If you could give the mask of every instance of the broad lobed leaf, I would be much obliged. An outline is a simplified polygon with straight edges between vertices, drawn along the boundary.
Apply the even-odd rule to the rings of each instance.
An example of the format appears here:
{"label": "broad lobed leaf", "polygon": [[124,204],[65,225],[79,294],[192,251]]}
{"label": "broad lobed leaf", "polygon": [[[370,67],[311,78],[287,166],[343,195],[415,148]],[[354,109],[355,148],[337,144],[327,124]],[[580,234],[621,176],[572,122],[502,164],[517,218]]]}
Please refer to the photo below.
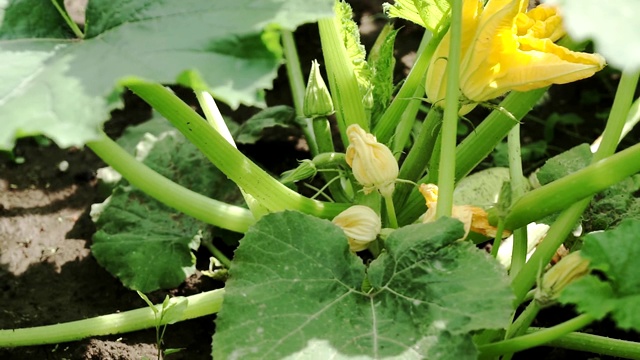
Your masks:
{"label": "broad lobed leaf", "polygon": [[[122,179],[109,198],[96,224],[97,230],[93,238],[92,254],[100,264],[130,288],[144,292],[148,292],[162,288],[174,288],[195,272],[195,258],[192,251],[197,249],[202,236],[209,236],[207,225],[186,215],[177,212],[129,185],[126,181]],[[156,118],[151,121],[127,130],[119,142],[129,149],[145,135],[144,146],[137,147],[140,157],[144,158],[144,163],[161,174],[199,193],[230,203],[243,199],[235,184],[210,164],[208,160],[198,149],[174,129],[168,131],[166,119]]]}
{"label": "broad lobed leaf", "polygon": [[189,69],[198,72],[214,95],[234,107],[241,104],[262,105],[262,89],[270,88],[281,60],[281,52],[276,29],[268,25],[275,24],[290,30],[301,24],[332,15],[333,1],[329,0],[268,0],[256,2],[251,0],[225,1],[190,0],[179,1],[129,0],[90,0],[86,15],[87,26],[85,40],[71,39],[64,23],[50,1],[32,0],[9,0],[0,6],[0,118],[0,149],[11,149],[16,138],[43,133],[62,147],[82,144],[97,138],[101,126],[117,102],[109,102],[122,79],[132,76],[163,83],[175,83],[181,79],[184,85],[192,85],[180,75]]}
{"label": "broad lobed leaf", "polygon": [[511,293],[505,273],[494,260],[468,243],[455,242],[464,234],[462,223],[452,219],[443,219],[435,223],[409,226],[396,231],[385,241],[389,251],[373,261],[368,269],[359,257],[349,251],[346,237],[341,229],[329,222],[296,212],[282,212],[266,216],[247,232],[236,252],[226,287],[225,302],[216,322],[216,332],[213,338],[213,358],[261,359],[266,358],[359,359],[476,359],[477,353],[470,336],[471,331],[489,328],[502,328],[508,324],[511,311]]}
{"label": "broad lobed leaf", "polygon": [[587,235],[584,240],[581,255],[589,260],[591,270],[597,270],[603,274],[605,279],[595,274],[589,275],[569,285],[561,294],[559,300],[564,303],[572,303],[577,305],[579,311],[587,313],[599,319],[609,314],[620,328],[640,331],[640,277],[640,264],[637,260],[640,256],[640,243],[637,236],[640,231],[640,220],[629,219],[621,222],[619,226],[612,230]]}

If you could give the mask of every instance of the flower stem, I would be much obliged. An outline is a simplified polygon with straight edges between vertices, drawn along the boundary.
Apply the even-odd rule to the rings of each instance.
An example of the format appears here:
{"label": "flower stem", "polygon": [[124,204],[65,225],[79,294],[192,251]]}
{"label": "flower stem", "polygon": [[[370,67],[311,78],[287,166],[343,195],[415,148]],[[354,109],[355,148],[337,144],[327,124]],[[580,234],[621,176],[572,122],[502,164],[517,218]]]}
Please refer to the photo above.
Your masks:
{"label": "flower stem", "polygon": [[389,222],[389,227],[394,229],[398,228],[398,225],[393,201],[392,196],[386,196],[384,198],[387,214],[387,215]]}
{"label": "flower stem", "polygon": [[303,108],[305,92],[305,84],[298,55],[297,50],[292,32],[284,29],[281,31],[284,54],[286,68],[295,110],[297,116],[304,118],[304,126],[301,127],[308,144],[310,152],[312,157],[319,154],[318,148],[312,130],[313,126],[310,119],[303,117]]}
{"label": "flower stem", "polygon": [[152,197],[167,205],[204,222],[229,230],[244,233],[256,221],[249,210],[212,199],[185,188],[161,175],[137,160],[105,135],[102,139],[87,143],[87,146],[103,160],[117,171],[133,185]]}
{"label": "flower stem", "polygon": [[558,248],[573,228],[594,194],[618,182],[640,170],[640,143],[606,159],[604,158],[614,153],[632,102],[639,75],[638,72],[631,73],[623,72],[603,136],[603,140],[592,160],[592,164],[586,168],[537,189],[526,194],[513,205],[505,220],[507,228],[517,228],[543,216],[548,213],[562,209],[568,198],[578,201],[562,212],[552,225],[544,241],[540,243],[530,259],[512,281],[512,287],[516,296],[515,304],[519,304],[535,282],[540,267],[548,263]]}
{"label": "flower stem", "polygon": [[319,202],[305,197],[288,188],[272,177],[230,144],[190,107],[169,90],[159,84],[146,82],[140,79],[130,78],[122,83],[155,108],[158,112],[164,116],[208,157],[212,162],[218,168],[241,188],[256,199],[261,205],[272,211],[279,211],[287,209],[296,210],[319,217],[328,218],[333,217],[348,207],[348,204]]}
{"label": "flower stem", "polygon": [[[334,147],[329,120],[323,116],[319,116],[312,119],[313,131],[319,154],[330,153],[334,153]],[[330,181],[341,174],[337,171],[327,171],[322,174],[324,179],[328,183],[328,187],[334,200],[341,202],[347,202],[349,200],[342,187],[340,181]]]}
{"label": "flower stem", "polygon": [[490,356],[497,356],[503,354],[513,353],[538,346],[542,345],[559,338],[571,332],[576,331],[593,322],[596,319],[589,315],[583,314],[560,324],[546,329],[511,339],[505,340],[498,342],[479,346],[478,349],[483,357]]}
{"label": "flower stem", "polygon": [[436,217],[451,216],[453,204],[453,192],[455,184],[455,154],[457,138],[457,132],[458,114],[460,93],[459,84],[459,67],[461,59],[462,15],[462,0],[452,0],[451,5],[452,17],[450,29],[451,41],[447,62],[447,84],[445,100],[445,109],[443,118],[442,133],[442,140],[440,156],[438,180],[438,200],[436,210]]}
{"label": "flower stem", "polygon": [[[155,327],[158,323],[155,312],[149,307],[59,324],[19,329],[0,330],[0,347],[12,347],[51,344],[79,340],[88,337],[110,335],[135,331]],[[163,320],[160,325],[166,324],[170,321],[182,321],[213,314],[219,311],[221,307],[224,293],[223,288],[185,297],[172,298],[169,303],[176,303],[180,301],[187,301],[186,307],[178,320],[173,317]],[[154,305],[158,311],[162,311],[162,304]]]}

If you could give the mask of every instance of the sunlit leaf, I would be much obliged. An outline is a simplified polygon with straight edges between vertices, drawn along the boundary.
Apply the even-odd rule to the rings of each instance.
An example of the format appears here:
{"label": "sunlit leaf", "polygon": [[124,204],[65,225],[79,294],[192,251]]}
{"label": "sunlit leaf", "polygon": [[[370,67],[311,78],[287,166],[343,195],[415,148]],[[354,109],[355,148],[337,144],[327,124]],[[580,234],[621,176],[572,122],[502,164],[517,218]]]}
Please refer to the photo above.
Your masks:
{"label": "sunlit leaf", "polygon": [[189,70],[197,72],[217,98],[237,108],[238,104],[263,105],[263,90],[271,87],[282,59],[276,24],[291,30],[300,24],[332,15],[333,0],[298,0],[292,1],[266,0],[257,2],[252,0],[224,1],[191,0],[177,1],[129,0],[89,0],[86,16],[86,35],[84,39],[71,38],[67,26],[49,0],[7,0],[0,3],[0,119],[0,149],[11,149],[16,138],[39,134],[48,136],[61,146],[81,145],[98,137],[101,125],[109,116],[109,111],[118,105],[119,80],[132,76],[162,83],[177,83],[193,86],[183,74]]}
{"label": "sunlit leaf", "polygon": [[444,218],[434,223],[409,226],[395,231],[385,242],[388,250],[367,267],[360,258],[349,251],[347,240],[342,230],[330,222],[295,212],[285,212],[267,215],[248,231],[236,251],[225,293],[225,303],[216,321],[216,332],[213,338],[213,358],[272,359],[474,359],[478,356],[469,333],[486,328],[502,328],[509,323],[512,295],[504,272],[494,260],[471,244],[457,241],[464,233],[462,224],[454,219]]}

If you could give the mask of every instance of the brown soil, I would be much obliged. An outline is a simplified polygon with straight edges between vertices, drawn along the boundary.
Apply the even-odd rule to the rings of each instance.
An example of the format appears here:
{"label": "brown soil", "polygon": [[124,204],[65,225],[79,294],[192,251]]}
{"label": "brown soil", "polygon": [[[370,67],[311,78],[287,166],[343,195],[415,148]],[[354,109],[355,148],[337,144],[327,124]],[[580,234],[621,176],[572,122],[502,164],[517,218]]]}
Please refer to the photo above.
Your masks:
{"label": "brown soil", "polygon": [[[98,187],[94,172],[105,164],[88,149],[60,149],[51,144],[45,146],[31,138],[18,142],[14,155],[25,159],[24,164],[17,164],[7,156],[0,155],[0,284],[1,288],[0,329],[11,329],[60,323],[144,307],[145,303],[136,293],[128,289],[96,263],[89,250],[95,228],[88,215],[91,204],[102,201],[106,196]],[[94,338],[69,343],[0,350],[0,359],[152,359],[156,358],[155,329],[131,333]],[[181,352],[169,355],[167,359],[211,359],[211,337],[214,330],[213,315],[168,326],[165,336],[165,348],[183,348]],[[302,156],[295,138],[270,144],[267,153],[261,143],[243,148],[253,159],[275,172],[290,168],[295,161],[291,154]],[[146,120],[150,115],[150,109],[138,99],[127,93],[125,109],[114,112],[105,129],[110,136],[117,137],[125,127]],[[384,21],[374,15],[380,14],[383,0],[351,0],[361,26],[363,42],[369,49]],[[417,48],[421,35],[420,28],[404,22],[397,46],[397,81],[412,61],[411,50]],[[322,59],[316,26],[304,25],[296,32],[304,73],[313,58]],[[161,302],[165,295],[189,295],[217,288],[221,285],[198,273],[176,289],[155,292],[149,296],[153,302]],[[270,104],[292,104],[283,68],[267,98]],[[578,354],[561,351],[555,353],[539,348],[533,358],[588,358],[594,354]],[[209,253],[202,248],[198,254],[198,269],[207,269]],[[231,115],[238,121],[247,119],[256,109],[243,108]],[[68,171],[61,171],[57,165],[64,160],[69,163]],[[272,152],[277,148],[283,155],[274,157]],[[274,163],[283,159],[290,160],[292,164]]]}
{"label": "brown soil", "polygon": [[[98,316],[146,306],[136,293],[123,287],[120,282],[98,265],[90,253],[91,238],[95,228],[88,215],[91,203],[102,201],[105,196],[98,188],[94,172],[105,164],[88,149],[60,149],[54,145],[42,145],[31,139],[19,142],[14,154],[26,161],[19,165],[6,157],[0,164],[0,283],[2,287],[2,315],[0,319],[0,328],[7,329],[46,325]],[[137,332],[85,340],[71,343],[0,350],[0,358],[5,359],[156,359],[155,330]],[[210,359],[210,344],[213,331],[213,317],[207,317],[176,324],[169,327],[165,335],[166,347],[189,349],[171,356],[172,359]],[[105,129],[115,136],[126,126],[148,118],[151,112],[143,103],[134,100],[128,104],[125,111],[116,111]],[[149,294],[153,302],[161,302],[165,295],[188,295],[216,288],[217,283],[197,273],[177,289]],[[64,160],[69,163],[68,171],[61,171],[57,165]]]}

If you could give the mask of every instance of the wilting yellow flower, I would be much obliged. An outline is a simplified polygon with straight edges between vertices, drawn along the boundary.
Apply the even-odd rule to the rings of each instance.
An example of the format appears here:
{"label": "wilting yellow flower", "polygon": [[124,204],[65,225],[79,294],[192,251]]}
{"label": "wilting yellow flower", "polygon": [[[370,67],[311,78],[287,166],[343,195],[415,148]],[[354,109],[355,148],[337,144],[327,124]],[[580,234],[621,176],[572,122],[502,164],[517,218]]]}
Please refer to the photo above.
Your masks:
{"label": "wilting yellow flower", "polygon": [[[467,113],[478,103],[498,97],[511,90],[524,91],[532,90],[554,84],[563,84],[589,77],[606,65],[604,58],[599,55],[571,51],[553,42],[564,35],[561,18],[554,7],[541,5],[526,13],[528,0],[489,0],[485,8],[481,0],[463,0],[460,78],[460,88],[465,99],[460,113]],[[446,71],[450,42],[450,31],[444,37],[433,55],[426,79],[426,90],[428,101],[442,107],[446,89]]]}
{"label": "wilting yellow flower", "polygon": [[334,218],[332,222],[336,225],[342,228],[349,241],[350,250],[355,252],[365,250],[370,242],[375,240],[381,230],[381,219],[371,208],[361,205],[354,205],[342,212]]}
{"label": "wilting yellow flower", "polygon": [[393,192],[399,171],[398,164],[389,148],[383,144],[379,143],[373,135],[364,131],[359,125],[355,124],[349,126],[346,131],[350,143],[346,151],[346,162],[352,167],[353,173],[356,179],[362,186],[366,195],[376,189],[385,197],[390,196]]}
{"label": "wilting yellow flower", "polygon": [[[479,207],[467,205],[457,205],[452,207],[452,217],[458,219],[464,224],[465,238],[470,231],[481,234],[485,236],[495,238],[497,234],[497,228],[489,224],[488,215],[486,211]],[[419,188],[420,193],[424,196],[428,209],[423,218],[423,223],[435,221],[437,201],[438,197],[438,189],[437,185],[431,184],[421,184]],[[503,237],[509,236],[509,231],[504,231]]]}

